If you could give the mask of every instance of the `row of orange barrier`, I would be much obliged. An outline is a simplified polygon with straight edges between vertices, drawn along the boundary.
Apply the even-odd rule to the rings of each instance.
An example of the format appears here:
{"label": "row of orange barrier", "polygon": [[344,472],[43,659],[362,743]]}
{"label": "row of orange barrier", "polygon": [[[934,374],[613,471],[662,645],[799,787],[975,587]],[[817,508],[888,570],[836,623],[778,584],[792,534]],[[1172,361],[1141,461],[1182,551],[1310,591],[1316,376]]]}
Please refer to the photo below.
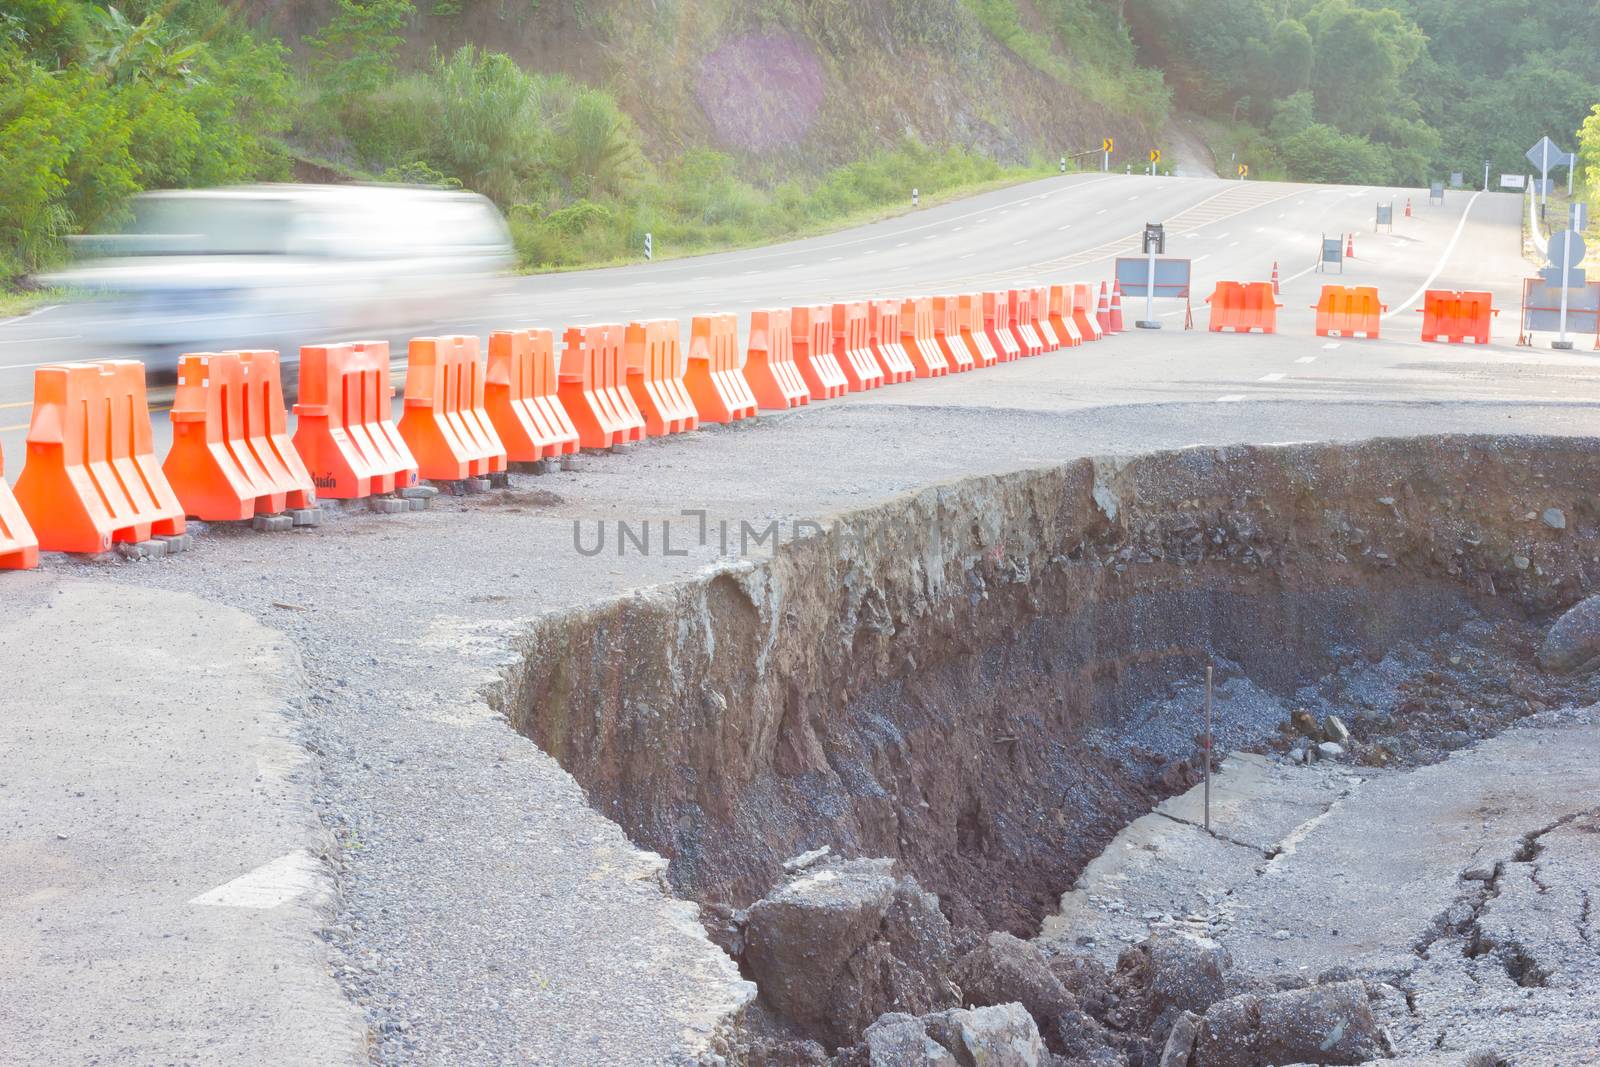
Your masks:
{"label": "row of orange barrier", "polygon": [[726,313],[694,317],[687,354],[681,348],[678,319],[573,326],[564,333],[559,361],[549,329],[492,332],[485,357],[476,336],[422,337],[410,341],[401,418],[394,421],[389,345],[375,340],[302,347],[295,433],[288,435],[278,352],[249,350],[183,356],[171,414],[174,441],[164,463],[155,462],[143,364],[126,360],[38,367],[27,457],[13,494],[0,472],[0,568],[34,567],[40,550],[93,553],[119,544],[182,536],[187,518],[240,522],[314,510],[317,498],[358,499],[405,491],[422,479],[445,482],[492,477],[518,464],[695,429],[702,421],[729,422],[918,377],[942,377],[1102,337],[1088,285],[1054,285],[1002,291],[754,311],[746,351],[741,354],[735,317]]}
{"label": "row of orange barrier", "polygon": [[[1429,290],[1424,291],[1424,306],[1416,310],[1424,316],[1420,339],[1429,342],[1488,344],[1492,320],[1499,313],[1488,291]],[[1316,313],[1315,334],[1321,336],[1380,338],[1382,320],[1388,310],[1375,287],[1325,285],[1312,309]],[[1207,301],[1210,306],[1210,331],[1276,333],[1278,304],[1271,282],[1220,281]]]}

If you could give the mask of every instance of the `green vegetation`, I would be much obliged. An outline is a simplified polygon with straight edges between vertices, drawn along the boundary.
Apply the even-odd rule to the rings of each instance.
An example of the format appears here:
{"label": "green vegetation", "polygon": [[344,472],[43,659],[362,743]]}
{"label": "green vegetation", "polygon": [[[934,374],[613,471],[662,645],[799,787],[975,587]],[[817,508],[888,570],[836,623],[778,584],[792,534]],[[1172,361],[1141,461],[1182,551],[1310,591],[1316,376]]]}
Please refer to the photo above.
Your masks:
{"label": "green vegetation", "polygon": [[[806,234],[903,207],[913,186],[931,199],[1040,173],[1056,158],[1116,134],[1121,151],[1142,154],[1177,106],[1227,162],[1234,155],[1258,178],[1419,183],[1455,170],[1522,171],[1521,152],[1542,133],[1569,142],[1600,93],[1600,46],[1592,33],[1594,0],[731,0],[302,0],[290,5],[238,0],[11,0],[0,13],[0,282],[58,263],[72,234],[116,227],[138,189],[287,178],[296,173],[459,186],[485,193],[506,212],[522,262],[537,269],[636,259],[649,231],[659,254],[677,255]],[[1585,162],[1600,168],[1600,119],[1589,118],[1580,143]],[[294,51],[252,16],[300,20]]]}
{"label": "green vegetation", "polygon": [[218,0],[134,0],[121,10],[68,0],[12,0],[0,15],[0,143],[5,149],[0,170],[0,279],[36,269],[60,257],[66,235],[117,224],[131,192],[154,186],[221,183],[259,176],[287,176],[287,160],[273,140],[285,128],[291,85],[279,43],[260,41],[238,27]]}
{"label": "green vegetation", "polygon": [[1271,158],[1251,161],[1258,174],[1280,168],[1290,176],[1306,180],[1419,184],[1457,170],[1474,174],[1486,159],[1496,173],[1525,171],[1522,153],[1544,133],[1567,143],[1600,92],[1600,46],[1593,32],[1595,5],[1587,0],[1126,0],[1126,16],[1143,60],[1163,70],[1180,106],[1214,117],[1248,121],[1268,135]]}

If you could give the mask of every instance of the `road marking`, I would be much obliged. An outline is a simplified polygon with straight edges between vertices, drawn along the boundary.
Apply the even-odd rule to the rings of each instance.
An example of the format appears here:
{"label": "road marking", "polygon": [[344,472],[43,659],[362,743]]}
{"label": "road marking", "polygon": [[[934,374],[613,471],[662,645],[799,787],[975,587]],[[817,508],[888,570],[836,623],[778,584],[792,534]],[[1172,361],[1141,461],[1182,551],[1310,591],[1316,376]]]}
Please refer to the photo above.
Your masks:
{"label": "road marking", "polygon": [[1396,315],[1410,310],[1418,299],[1423,297],[1425,293],[1433,284],[1443,270],[1461,237],[1473,206],[1484,193],[1480,190],[1473,195],[1463,212],[1456,229],[1432,273],[1412,295],[1392,310],[1382,315],[1381,319],[1386,320]]}
{"label": "road marking", "polygon": [[962,256],[958,257],[958,261],[973,258],[977,253],[969,253]]}
{"label": "road marking", "polygon": [[1317,357],[1313,356],[1304,356],[1295,360],[1296,363],[1301,364],[1308,364],[1314,362]]}
{"label": "road marking", "polygon": [[1241,242],[1235,241],[1229,244],[1228,248],[1238,247]]}
{"label": "road marking", "polygon": [[[51,341],[74,340],[79,339],[82,335],[76,334],[72,335],[56,335],[0,340],[0,344],[14,344],[41,343]],[[43,364],[31,364],[35,366]]]}
{"label": "road marking", "polygon": [[191,899],[189,904],[270,910],[288,902],[316,888],[320,872],[320,863],[307,849],[299,849],[260,866],[249,872]]}
{"label": "road marking", "polygon": [[1019,240],[1013,243],[1012,247],[1018,247],[1028,243],[1026,238],[1022,240]]}
{"label": "road marking", "polygon": [[1245,398],[1245,394],[1230,394],[1218,398],[1217,403],[1230,403],[1243,401]]}
{"label": "road marking", "polygon": [[1261,382],[1275,382],[1283,380],[1286,376],[1286,373],[1276,372],[1262,376],[1259,380]]}
{"label": "road marking", "polygon": [[840,256],[831,257],[827,262],[837,262],[841,261],[846,257]]}
{"label": "road marking", "polygon": [[1107,213],[1107,209],[1099,209],[1096,213],[1096,215],[1103,215]]}
{"label": "road marking", "polygon": [[1071,228],[1071,224],[1067,224],[1059,227],[1057,232],[1065,232]]}
{"label": "road marking", "polygon": [[1340,346],[1340,342],[1331,342],[1323,345],[1322,348],[1326,351],[1330,351],[1338,349]]}
{"label": "road marking", "polygon": [[908,246],[909,242],[901,242],[895,245],[896,248],[902,248]]}
{"label": "road marking", "polygon": [[1198,257],[1194,257],[1191,261],[1191,263],[1197,263],[1209,258],[1210,258],[1210,254],[1208,253]]}

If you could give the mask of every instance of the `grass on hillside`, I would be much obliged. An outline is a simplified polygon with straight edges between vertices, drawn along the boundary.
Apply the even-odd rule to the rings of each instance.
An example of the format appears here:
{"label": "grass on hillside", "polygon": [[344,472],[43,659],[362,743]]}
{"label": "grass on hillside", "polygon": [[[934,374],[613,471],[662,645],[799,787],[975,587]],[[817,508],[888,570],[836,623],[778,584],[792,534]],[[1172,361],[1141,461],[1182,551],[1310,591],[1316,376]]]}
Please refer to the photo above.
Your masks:
{"label": "grass on hillside", "polygon": [[58,303],[69,297],[65,290],[50,288],[9,289],[0,285],[0,320],[12,318],[23,315],[48,305]]}

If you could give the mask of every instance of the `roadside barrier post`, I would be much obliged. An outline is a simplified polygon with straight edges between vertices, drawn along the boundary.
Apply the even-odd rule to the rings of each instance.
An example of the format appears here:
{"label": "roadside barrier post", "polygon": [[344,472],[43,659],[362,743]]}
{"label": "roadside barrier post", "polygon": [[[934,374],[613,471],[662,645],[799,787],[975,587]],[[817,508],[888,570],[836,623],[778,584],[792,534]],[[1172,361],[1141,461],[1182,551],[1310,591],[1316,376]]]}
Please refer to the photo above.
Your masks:
{"label": "roadside barrier post", "polygon": [[38,564],[38,541],[4,477],[4,456],[0,452],[0,570],[11,569],[31,569]]}
{"label": "roadside barrier post", "polygon": [[488,359],[485,380],[485,411],[506,449],[508,463],[531,463],[579,451],[578,433],[557,396],[558,382],[553,333],[548,329],[494,331],[489,336]]}
{"label": "roadside barrier post", "polygon": [[319,496],[331,499],[360,499],[409,487],[417,480],[417,464],[393,421],[389,347],[387,341],[364,341],[332,345],[303,346],[300,351],[298,400],[293,409],[298,421],[292,444],[310,473]]}
{"label": "roadside barrier post", "polygon": [[791,340],[796,364],[813,400],[825,400],[840,396],[848,391],[848,384],[833,352],[832,314],[830,305],[803,305],[791,308]]}

